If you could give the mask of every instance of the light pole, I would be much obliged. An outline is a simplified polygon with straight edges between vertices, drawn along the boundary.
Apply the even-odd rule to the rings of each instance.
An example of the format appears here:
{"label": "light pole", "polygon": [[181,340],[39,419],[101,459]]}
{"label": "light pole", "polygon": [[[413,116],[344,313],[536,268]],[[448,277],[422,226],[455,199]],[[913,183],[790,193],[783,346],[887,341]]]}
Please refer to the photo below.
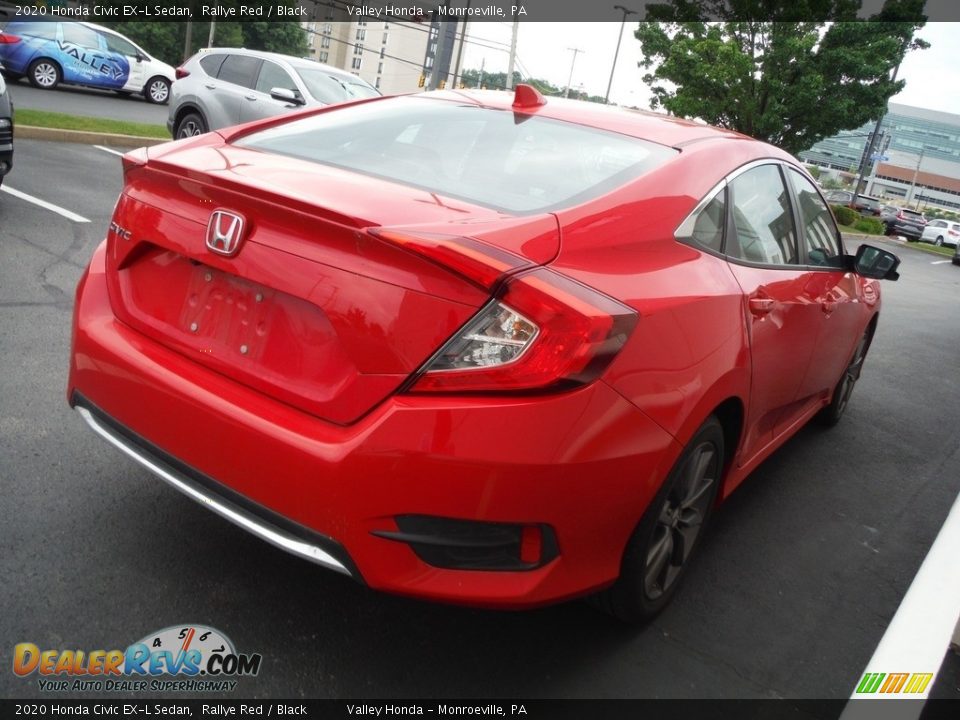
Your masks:
{"label": "light pole", "polygon": [[569,97],[570,88],[570,84],[572,80],[575,62],[578,53],[585,52],[581,49],[577,48],[569,48],[567,49],[573,53],[571,63],[570,72],[564,95],[565,98]]}
{"label": "light pole", "polygon": [[620,5],[615,5],[613,9],[623,11],[623,18],[619,34],[607,89],[605,97],[605,103],[609,104],[609,97],[611,90],[621,42],[627,16],[631,14],[637,14],[637,11],[632,10]]}

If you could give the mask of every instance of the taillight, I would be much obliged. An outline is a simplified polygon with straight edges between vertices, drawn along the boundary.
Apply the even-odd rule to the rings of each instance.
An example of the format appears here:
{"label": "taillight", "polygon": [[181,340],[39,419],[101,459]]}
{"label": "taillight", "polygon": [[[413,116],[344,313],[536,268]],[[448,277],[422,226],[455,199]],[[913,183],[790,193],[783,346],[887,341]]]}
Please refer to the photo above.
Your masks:
{"label": "taillight", "polygon": [[955,237],[960,236],[960,232],[950,229],[952,230],[948,230],[948,234]]}
{"label": "taillight", "polygon": [[188,77],[191,73],[182,66],[175,69],[175,79],[182,79]]}
{"label": "taillight", "polygon": [[901,220],[905,218],[905,217],[902,210],[899,210],[897,213],[896,217]]}
{"label": "taillight", "polygon": [[0,44],[12,44],[17,43],[21,41],[21,37],[12,34],[0,33]]}
{"label": "taillight", "polygon": [[369,234],[438,264],[491,293],[493,299],[451,337],[417,372],[409,392],[510,392],[528,390],[559,389],[589,382],[600,376],[625,343],[637,321],[637,314],[630,308],[601,293],[510,252],[471,238],[373,228]]}
{"label": "taillight", "polygon": [[636,324],[638,316],[632,309],[598,292],[545,268],[539,268],[508,278],[497,296],[447,342],[424,366],[411,388],[410,392],[509,392],[527,390],[561,389],[591,382],[599,377],[623,346]]}

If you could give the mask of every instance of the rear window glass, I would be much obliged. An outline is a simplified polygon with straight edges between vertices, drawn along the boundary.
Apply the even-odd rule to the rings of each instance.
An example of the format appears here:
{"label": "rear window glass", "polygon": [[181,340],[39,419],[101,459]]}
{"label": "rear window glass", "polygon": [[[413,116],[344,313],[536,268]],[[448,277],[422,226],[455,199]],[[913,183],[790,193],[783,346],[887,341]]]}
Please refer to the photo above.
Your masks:
{"label": "rear window glass", "polygon": [[352,106],[287,123],[243,137],[236,145],[300,158],[391,180],[511,213],[539,212],[584,202],[640,176],[676,154],[674,149],[624,135],[546,118],[516,115],[512,112],[419,98],[395,98]]}
{"label": "rear window glass", "polygon": [[3,32],[14,35],[40,38],[42,39],[55,40],[57,36],[57,24],[50,22],[10,22],[3,28]]}
{"label": "rear window glass", "polygon": [[919,219],[923,218],[923,214],[918,212],[910,210],[905,209],[901,210],[904,217],[915,219]]}
{"label": "rear window glass", "polygon": [[205,73],[211,77],[216,78],[223,63],[227,56],[223,54],[215,54],[211,55],[207,55],[198,60]]}

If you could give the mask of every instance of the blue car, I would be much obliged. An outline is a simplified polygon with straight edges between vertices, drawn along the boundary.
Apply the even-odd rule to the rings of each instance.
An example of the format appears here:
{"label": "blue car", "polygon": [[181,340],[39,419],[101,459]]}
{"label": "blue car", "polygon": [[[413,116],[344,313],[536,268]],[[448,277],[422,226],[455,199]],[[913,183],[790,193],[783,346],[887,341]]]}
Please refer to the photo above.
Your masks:
{"label": "blue car", "polygon": [[154,58],[122,35],[106,28],[85,22],[12,22],[7,23],[0,35],[0,63],[5,67],[7,76],[14,80],[25,76],[33,86],[42,89],[53,89],[61,83],[86,86],[116,91],[122,94],[140,93],[150,102],[165,104],[169,99],[169,91],[176,73],[171,66]]}

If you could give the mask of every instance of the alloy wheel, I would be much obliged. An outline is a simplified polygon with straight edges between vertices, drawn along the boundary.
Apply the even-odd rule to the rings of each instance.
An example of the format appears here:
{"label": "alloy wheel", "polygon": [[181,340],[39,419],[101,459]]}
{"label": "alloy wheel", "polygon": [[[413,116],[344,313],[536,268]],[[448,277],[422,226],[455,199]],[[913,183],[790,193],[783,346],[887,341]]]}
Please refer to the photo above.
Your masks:
{"label": "alloy wheel", "polygon": [[148,88],[148,94],[152,102],[159,104],[166,102],[169,96],[169,88],[166,82],[160,78],[151,82]]}
{"label": "alloy wheel", "polygon": [[41,62],[35,66],[33,73],[34,80],[39,87],[46,89],[52,89],[57,83],[58,70],[49,62]]}
{"label": "alloy wheel", "polygon": [[705,441],[696,447],[683,467],[681,476],[666,498],[660,512],[648,548],[643,576],[644,591],[648,598],[655,600],[668,591],[677,579],[694,546],[699,535],[714,495],[713,491],[719,476],[718,451],[711,442]]}

